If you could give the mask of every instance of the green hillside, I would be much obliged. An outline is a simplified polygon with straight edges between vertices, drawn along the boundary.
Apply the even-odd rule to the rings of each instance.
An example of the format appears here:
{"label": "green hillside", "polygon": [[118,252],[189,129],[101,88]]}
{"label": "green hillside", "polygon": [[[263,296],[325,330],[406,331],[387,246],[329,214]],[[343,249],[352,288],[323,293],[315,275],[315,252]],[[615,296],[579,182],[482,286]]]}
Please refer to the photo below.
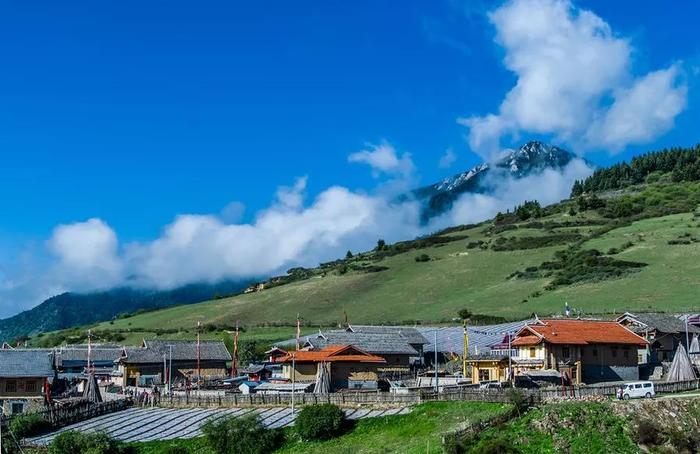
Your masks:
{"label": "green hillside", "polygon": [[[572,201],[549,208],[553,213],[533,221],[516,222],[500,233],[494,233],[494,223],[490,222],[445,235],[462,239],[435,246],[413,250],[377,260],[386,270],[373,273],[331,270],[327,273],[254,293],[192,305],[175,307],[101,324],[98,328],[117,331],[194,328],[198,321],[206,325],[233,325],[238,321],[244,326],[293,325],[297,314],[301,315],[305,326],[332,325],[342,321],[345,311],[352,323],[382,323],[445,322],[455,317],[458,310],[467,307],[476,313],[514,318],[561,312],[564,302],[587,313],[609,313],[625,310],[686,310],[697,306],[696,290],[700,284],[700,219],[695,211],[637,220],[614,227],[618,221],[603,219],[595,210],[571,215],[568,208]],[[553,259],[557,251],[564,251],[576,244],[582,250],[594,249],[615,260],[647,264],[618,277],[602,277],[548,289],[554,277],[539,273],[530,278],[512,277],[513,273],[535,267]],[[537,246],[537,239],[546,241],[560,236],[567,240],[559,245],[502,251],[492,249],[499,244],[514,244],[518,247]],[[488,248],[469,248],[469,244],[480,241]],[[693,183],[686,188],[697,194],[699,184]],[[422,254],[429,255],[429,262],[415,261]],[[575,234],[582,236],[578,242],[573,240]],[[676,190],[677,184],[665,188]]]}
{"label": "green hillside", "polygon": [[[700,311],[697,293],[700,283],[700,182],[677,170],[658,172],[655,155],[644,155],[644,171],[633,163],[625,172],[615,168],[598,171],[590,179],[575,186],[574,198],[545,208],[532,201],[482,224],[456,227],[419,239],[387,245],[380,241],[377,248],[311,269],[295,268],[285,277],[272,279],[262,291],[191,305],[179,306],[106,322],[94,327],[102,339],[131,343],[150,336],[193,337],[199,321],[206,336],[221,336],[237,323],[246,329],[246,339],[266,342],[294,336],[297,313],[302,318],[305,331],[340,324],[346,316],[351,323],[417,324],[453,322],[459,309],[469,308],[473,313],[510,319],[561,313],[565,303],[584,314],[611,314],[623,311]],[[67,340],[64,333],[32,339],[44,345]],[[613,188],[588,192],[579,188],[595,184]],[[691,151],[700,157],[700,148]],[[685,160],[688,152],[678,152]],[[662,155],[667,164],[668,153]]]}

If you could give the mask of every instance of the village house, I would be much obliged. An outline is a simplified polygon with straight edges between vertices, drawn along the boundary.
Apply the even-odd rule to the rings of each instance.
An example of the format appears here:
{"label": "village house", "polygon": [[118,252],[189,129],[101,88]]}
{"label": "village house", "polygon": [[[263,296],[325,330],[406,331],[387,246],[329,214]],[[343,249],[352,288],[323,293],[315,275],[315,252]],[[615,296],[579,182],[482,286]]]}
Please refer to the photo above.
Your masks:
{"label": "village house", "polygon": [[565,380],[571,383],[587,383],[599,381],[634,380],[639,379],[639,371],[637,349],[647,346],[647,340],[614,321],[603,321],[560,319],[552,320],[541,320],[525,326],[517,332],[511,345],[518,350],[518,356],[513,358],[515,374],[526,373],[531,370],[554,370],[559,372]]}
{"label": "village house", "polygon": [[[352,325],[344,329],[320,331],[315,335],[308,336],[301,341],[301,349],[312,351],[322,350],[328,346],[343,345],[352,345],[369,354],[382,357],[386,362],[377,371],[384,377],[398,377],[410,373],[413,367],[422,364],[423,346],[429,342],[414,328],[356,325]],[[297,341],[291,340],[280,345],[287,346],[293,345]]]}
{"label": "village house", "polygon": [[172,359],[172,375],[173,383],[181,382],[197,378],[199,356],[199,368],[202,380],[227,377],[228,371],[227,366],[232,358],[224,343],[220,341],[201,341],[199,347],[199,355],[196,341],[170,340],[144,340],[141,347],[125,347],[116,363],[121,386],[149,386],[153,384],[162,384],[166,382],[169,374],[167,368]]}
{"label": "village house", "polygon": [[[650,344],[638,351],[639,363],[653,365],[671,361],[679,344],[683,344],[687,351],[689,347],[686,341],[686,324],[684,320],[669,314],[649,313],[634,314],[628,312],[617,318],[618,322],[646,339]],[[700,328],[689,322],[687,328],[690,341],[695,334],[700,334]]]}
{"label": "village house", "polygon": [[48,389],[54,377],[54,373],[50,351],[41,349],[0,349],[0,407],[5,415],[21,414],[31,409],[37,409],[43,406]]}
{"label": "village house", "polygon": [[[58,378],[73,379],[80,379],[85,378],[85,373],[88,366],[88,345],[71,345],[57,348],[54,352],[54,364]],[[95,344],[90,347],[90,368],[100,382],[107,382],[112,381],[115,370],[115,361],[119,359],[122,355],[123,348],[116,345]]]}
{"label": "village house", "polygon": [[508,357],[500,354],[488,353],[483,353],[475,355],[469,356],[466,361],[467,366],[471,368],[471,382],[474,384],[490,381],[497,381],[501,382],[509,380],[508,373],[509,361]]}
{"label": "village house", "polygon": [[346,389],[378,389],[379,369],[386,364],[386,360],[379,356],[370,354],[352,345],[329,345],[319,350],[313,351],[306,351],[302,350],[289,352],[286,356],[275,360],[283,365],[283,376],[288,380],[300,383],[312,383],[316,381],[319,367],[329,367],[329,372],[331,390]]}

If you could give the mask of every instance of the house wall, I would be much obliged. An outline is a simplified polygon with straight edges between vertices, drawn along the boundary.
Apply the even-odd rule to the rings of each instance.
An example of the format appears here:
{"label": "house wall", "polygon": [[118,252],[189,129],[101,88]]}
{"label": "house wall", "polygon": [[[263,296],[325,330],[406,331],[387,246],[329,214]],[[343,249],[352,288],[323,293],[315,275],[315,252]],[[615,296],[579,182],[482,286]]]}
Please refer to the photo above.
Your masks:
{"label": "house wall", "polygon": [[529,369],[554,369],[566,371],[575,383],[585,382],[589,383],[599,381],[634,380],[639,378],[638,357],[638,350],[637,346],[607,344],[579,346],[577,345],[557,345],[547,344],[535,347],[535,357],[530,357],[530,347],[518,347],[518,360],[543,360],[542,364],[527,366],[516,366],[516,373],[525,372]]}
{"label": "house wall", "polygon": [[[507,366],[495,361],[493,362],[480,361],[471,363],[471,372],[472,384],[477,384],[483,381],[493,381],[491,380],[503,381],[507,380]],[[480,380],[483,375],[484,380]],[[487,373],[489,377],[485,377]]]}
{"label": "house wall", "polygon": [[43,388],[45,379],[42,377],[34,377],[26,378],[0,378],[0,407],[5,415],[20,413],[42,409],[44,406]]}
{"label": "house wall", "polygon": [[384,367],[392,367],[394,368],[398,366],[403,366],[407,369],[410,369],[411,361],[412,356],[408,355],[400,355],[382,354],[378,356],[380,356],[386,360]]}
{"label": "house wall", "polygon": [[[526,347],[518,347],[518,359],[527,360],[544,360],[546,356],[545,348],[543,344],[535,346],[530,347],[524,346]],[[531,356],[531,349],[534,349],[534,357]]]}
{"label": "house wall", "polygon": [[355,363],[335,362],[331,364],[331,385],[333,389],[344,389],[357,387],[368,388],[376,388],[378,377],[378,365],[370,363]]}
{"label": "house wall", "polygon": [[291,363],[283,363],[283,376],[287,379],[301,382],[306,381],[308,382],[315,381],[317,372],[317,367],[315,363],[299,363],[297,362],[293,371]]}
{"label": "house wall", "polygon": [[31,377],[29,378],[0,378],[0,398],[33,397],[43,397],[43,393],[44,377]]}
{"label": "house wall", "polygon": [[[140,364],[136,364],[120,363],[118,367],[121,377],[117,380],[121,386],[137,386],[140,377],[146,375],[152,376],[153,375],[158,376],[160,382],[163,383],[164,363]],[[197,368],[196,361],[178,361],[172,360],[172,376],[173,382],[197,375]],[[200,364],[201,375],[206,379],[227,376],[226,362],[222,361],[202,361]],[[168,377],[165,377],[166,382]]]}

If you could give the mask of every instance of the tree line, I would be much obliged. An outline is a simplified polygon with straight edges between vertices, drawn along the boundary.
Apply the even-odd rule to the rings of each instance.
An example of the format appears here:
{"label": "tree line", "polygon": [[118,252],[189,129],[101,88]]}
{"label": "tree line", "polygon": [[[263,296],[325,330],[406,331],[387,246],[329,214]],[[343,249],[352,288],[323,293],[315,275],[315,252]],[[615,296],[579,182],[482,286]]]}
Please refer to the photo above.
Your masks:
{"label": "tree line", "polygon": [[628,186],[649,182],[654,182],[664,174],[670,174],[671,181],[677,182],[684,181],[700,181],[700,144],[692,148],[675,148],[652,152],[635,157],[629,162],[622,162],[603,169],[598,169],[590,176],[583,180],[577,180],[573,185],[571,196],[576,197],[586,193],[624,188]]}

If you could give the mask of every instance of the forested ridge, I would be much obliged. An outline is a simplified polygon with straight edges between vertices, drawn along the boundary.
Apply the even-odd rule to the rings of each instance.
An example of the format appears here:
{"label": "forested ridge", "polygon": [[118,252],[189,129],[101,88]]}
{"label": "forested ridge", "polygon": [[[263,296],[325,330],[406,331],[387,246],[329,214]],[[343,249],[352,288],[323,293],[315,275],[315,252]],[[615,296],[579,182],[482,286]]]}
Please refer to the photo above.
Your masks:
{"label": "forested ridge", "polygon": [[700,181],[700,144],[692,148],[674,148],[651,152],[635,157],[629,162],[621,162],[605,168],[598,169],[590,176],[584,180],[575,182],[572,189],[571,196],[576,197],[586,193],[618,189],[639,184],[656,182],[663,178],[668,178],[671,182],[694,181]]}

